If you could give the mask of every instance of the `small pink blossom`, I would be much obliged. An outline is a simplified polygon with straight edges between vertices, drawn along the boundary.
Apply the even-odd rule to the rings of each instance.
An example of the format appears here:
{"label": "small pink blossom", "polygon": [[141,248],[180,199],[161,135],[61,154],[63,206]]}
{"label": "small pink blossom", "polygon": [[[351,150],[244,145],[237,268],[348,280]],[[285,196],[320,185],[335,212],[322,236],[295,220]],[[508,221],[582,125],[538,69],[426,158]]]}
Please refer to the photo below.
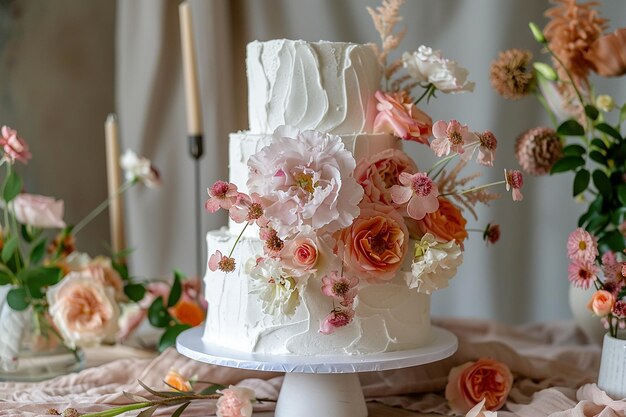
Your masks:
{"label": "small pink blossom", "polygon": [[217,417],[251,417],[253,412],[252,401],[254,398],[254,391],[248,388],[232,386],[234,385],[230,385],[229,388],[217,392],[222,395],[217,401]]}
{"label": "small pink blossom", "polygon": [[350,324],[354,316],[355,311],[351,308],[334,308],[321,324],[320,327],[319,332],[323,334],[328,335],[333,333],[339,328]]}
{"label": "small pink blossom", "polygon": [[584,289],[588,289],[591,285],[597,278],[598,272],[598,268],[592,263],[587,263],[581,262],[577,260],[573,260],[568,267],[568,278],[571,283],[576,287]]}
{"label": "small pink blossom", "polygon": [[5,156],[12,164],[17,160],[25,164],[33,157],[29,151],[27,143],[18,135],[17,131],[7,126],[3,126],[0,130],[1,135],[0,138],[0,146],[2,146],[5,153]]}
{"label": "small pink blossom", "polygon": [[276,258],[280,257],[281,252],[285,246],[284,242],[278,235],[276,230],[270,227],[266,227],[260,230],[260,238],[265,242],[264,247],[264,251],[266,255],[272,258]]}
{"label": "small pink blossom", "polygon": [[404,172],[399,175],[399,182],[404,186],[394,185],[391,189],[391,195],[394,203],[399,204],[407,204],[407,212],[410,217],[417,220],[421,220],[426,214],[435,212],[439,207],[439,201],[438,199],[439,193],[437,185],[430,179],[426,173],[417,173],[412,175]]}
{"label": "small pink blossom", "polygon": [[263,202],[259,194],[253,193],[249,196],[243,193],[238,193],[237,201],[229,208],[229,217],[237,223],[247,222],[249,224],[257,223],[260,227],[268,221],[264,218]]}
{"label": "small pink blossom", "polygon": [[430,146],[437,156],[449,155],[451,151],[461,154],[464,152],[463,146],[468,140],[470,133],[467,125],[461,125],[458,121],[453,119],[448,123],[442,120],[437,121],[433,126],[432,131],[435,138],[431,143]]}
{"label": "small pink blossom", "polygon": [[431,135],[432,119],[425,113],[416,107],[406,92],[388,93],[377,91],[374,96],[378,101],[377,107],[378,113],[374,122],[374,131],[378,133],[385,133],[392,134],[403,139],[417,142],[428,145],[428,139]]}
{"label": "small pink blossom", "polygon": [[213,271],[220,270],[224,272],[230,272],[234,271],[236,263],[234,258],[229,257],[225,256],[218,250],[210,257],[208,264],[210,270]]}
{"label": "small pink blossom", "polygon": [[623,279],[622,270],[624,266],[624,262],[618,262],[615,253],[611,251],[609,251],[602,255],[601,261],[602,267],[602,271],[607,282],[618,282],[623,283]]}
{"label": "small pink blossom", "polygon": [[497,146],[497,140],[495,136],[492,132],[488,130],[482,133],[475,133],[479,140],[477,163],[486,166],[493,166],[493,162],[495,158],[495,153]]}
{"label": "small pink blossom", "polygon": [[349,278],[335,271],[334,271],[322,278],[322,293],[339,301],[341,305],[347,307],[352,306],[357,293],[358,278],[354,277]]}
{"label": "small pink blossom", "polygon": [[520,201],[524,198],[520,190],[523,185],[523,176],[520,170],[508,170],[504,169],[505,175],[506,189],[507,191],[512,190],[512,195],[513,201]]}
{"label": "small pink blossom", "polygon": [[598,254],[597,244],[593,236],[583,228],[578,228],[569,234],[567,244],[567,250],[570,260],[588,263],[594,263]]}
{"label": "small pink blossom", "polygon": [[612,313],[615,317],[619,319],[623,319],[626,318],[626,301],[622,300],[617,300],[614,304],[613,306]]}
{"label": "small pink blossom", "polygon": [[214,213],[221,208],[228,210],[238,201],[240,194],[237,190],[237,185],[218,180],[210,188],[206,189],[210,197],[205,204],[205,208],[209,213]]}

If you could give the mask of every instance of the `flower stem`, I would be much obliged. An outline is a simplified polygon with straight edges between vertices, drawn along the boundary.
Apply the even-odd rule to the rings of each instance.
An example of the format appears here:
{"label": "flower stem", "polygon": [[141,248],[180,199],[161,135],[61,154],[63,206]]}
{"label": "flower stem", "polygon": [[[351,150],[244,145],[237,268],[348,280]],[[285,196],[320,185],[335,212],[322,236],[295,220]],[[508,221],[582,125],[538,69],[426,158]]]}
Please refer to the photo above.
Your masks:
{"label": "flower stem", "polygon": [[440,196],[457,195],[461,195],[476,191],[493,186],[500,185],[500,184],[504,184],[507,182],[504,180],[478,186],[464,190],[457,192],[450,192],[448,193],[440,194]]}
{"label": "flower stem", "polygon": [[234,250],[240,239],[250,223],[248,222],[246,222],[246,223],[242,230],[238,236],[231,249],[228,256],[229,258],[232,257]]}
{"label": "flower stem", "polygon": [[143,402],[141,403],[136,403],[123,406],[116,407],[105,411],[83,414],[82,413],[81,417],[112,417],[126,412],[140,409],[155,405],[151,402]]}
{"label": "flower stem", "polygon": [[421,96],[416,99],[414,103],[416,105],[425,97],[428,95],[433,88],[435,86],[431,83],[429,83],[425,88],[425,89]]}
{"label": "flower stem", "polygon": [[547,113],[555,129],[558,127],[558,122],[556,116],[548,104],[547,100],[542,90],[538,89],[539,92],[535,92],[535,94],[538,100],[543,106]]}
{"label": "flower stem", "polygon": [[87,225],[109,206],[111,202],[130,188],[139,181],[136,179],[125,182],[116,193],[112,195],[107,198],[101,203],[91,212],[84,218],[73,228],[72,233],[75,236]]}

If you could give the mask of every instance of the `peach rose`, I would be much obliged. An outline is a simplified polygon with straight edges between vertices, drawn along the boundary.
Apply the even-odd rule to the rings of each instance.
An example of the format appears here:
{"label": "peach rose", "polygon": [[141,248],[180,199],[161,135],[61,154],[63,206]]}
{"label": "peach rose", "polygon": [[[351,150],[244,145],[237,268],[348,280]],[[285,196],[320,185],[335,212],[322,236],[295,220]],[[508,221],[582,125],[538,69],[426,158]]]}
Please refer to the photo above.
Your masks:
{"label": "peach rose", "polygon": [[371,202],[389,205],[393,205],[390,189],[395,185],[400,185],[399,177],[400,173],[405,172],[413,174],[419,170],[413,161],[405,152],[395,149],[387,149],[368,158],[364,158],[359,161],[355,169],[354,177],[364,189],[365,198]]}
{"label": "peach rose", "polygon": [[87,267],[93,277],[100,281],[104,285],[113,288],[115,295],[115,299],[119,301],[127,300],[124,292],[124,285],[121,277],[117,271],[113,267],[110,258],[99,256],[90,261]]}
{"label": "peach rose", "polygon": [[608,315],[612,310],[613,306],[615,302],[615,298],[611,292],[604,290],[597,290],[592,296],[588,303],[587,308],[591,310],[596,315],[600,317],[604,317]]}
{"label": "peach rose", "polygon": [[407,228],[402,217],[393,207],[372,203],[361,203],[360,208],[360,215],[351,226],[339,232],[338,237],[338,253],[346,265],[346,269],[358,277],[376,281],[382,281],[392,279],[401,266],[408,249],[409,236]]}
{"label": "peach rose", "polygon": [[184,377],[175,370],[174,369],[170,369],[165,377],[164,382],[171,387],[179,391],[184,392],[188,392],[192,391],[192,387],[188,379]]}
{"label": "peach rose", "polygon": [[223,395],[217,400],[217,417],[251,417],[253,409],[251,402],[254,398],[254,391],[250,389],[231,385],[229,388],[217,392]]}
{"label": "peach rose", "polygon": [[283,249],[280,252],[280,257],[286,268],[290,270],[294,275],[299,276],[309,273],[317,273],[321,276],[327,273],[328,270],[340,268],[340,262],[334,254],[333,249],[335,243],[331,237],[318,235],[312,227],[305,225],[299,233],[292,239],[285,241]]}
{"label": "peach rose", "polygon": [[54,323],[63,337],[65,342],[70,348],[91,346],[96,345],[104,341],[113,340],[118,329],[119,308],[114,299],[112,288],[107,288],[91,276],[87,270],[82,272],[72,272],[66,276],[58,283],[48,289],[47,296],[49,307],[49,311]]}
{"label": "peach rose", "polygon": [[432,131],[432,119],[425,113],[416,107],[407,93],[403,91],[394,93],[388,93],[377,91],[375,96],[378,101],[377,107],[378,113],[374,121],[374,131],[377,133],[386,133],[394,135],[403,139],[417,142],[428,145],[428,139],[431,135]]}
{"label": "peach rose", "polygon": [[439,209],[435,212],[426,214],[424,218],[418,221],[418,226],[422,234],[431,233],[440,240],[447,242],[454,239],[458,245],[463,249],[463,241],[469,236],[465,228],[467,221],[462,215],[460,211],[455,205],[445,198],[439,196]]}
{"label": "peach rose", "polygon": [[484,408],[493,411],[500,409],[505,403],[513,383],[513,376],[506,364],[489,358],[473,362],[469,362],[451,369],[445,391],[445,396],[449,403],[450,408],[457,413],[466,413],[474,407],[484,399]]}

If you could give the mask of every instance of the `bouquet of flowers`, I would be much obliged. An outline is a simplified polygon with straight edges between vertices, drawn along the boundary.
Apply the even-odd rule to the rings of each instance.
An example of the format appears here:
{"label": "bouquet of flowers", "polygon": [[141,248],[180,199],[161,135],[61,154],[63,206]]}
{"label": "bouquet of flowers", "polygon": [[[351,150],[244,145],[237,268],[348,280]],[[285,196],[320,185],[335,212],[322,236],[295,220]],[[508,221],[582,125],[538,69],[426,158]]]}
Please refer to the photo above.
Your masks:
{"label": "bouquet of flowers", "polygon": [[[92,257],[77,250],[74,239],[89,222],[105,209],[116,195],[109,197],[75,226],[67,225],[63,219],[64,202],[50,197],[29,194],[22,192],[22,180],[15,167],[17,163],[26,164],[31,158],[28,145],[14,129],[4,126],[0,129],[1,165],[5,166],[5,174],[0,193],[0,205],[4,214],[0,217],[0,286],[6,286],[6,298],[0,301],[10,308],[0,310],[0,367],[6,371],[15,369],[19,358],[21,338],[29,336],[28,349],[36,354],[64,345],[73,350],[102,343],[115,342],[119,336],[127,336],[143,317],[140,312],[151,310],[150,321],[165,330],[161,342],[162,348],[172,344],[179,332],[202,321],[205,313],[195,303],[196,309],[188,306],[187,291],[183,292],[184,277],[178,272],[170,289],[155,291],[157,284],[146,284],[130,277],[122,260],[126,253]],[[126,182],[120,187],[119,195],[139,183],[155,188],[161,183],[158,172],[147,159],[139,157],[129,150],[121,157],[120,164],[126,175]],[[26,335],[24,326],[30,318],[32,335]],[[176,317],[185,317],[188,321],[180,321]],[[19,314],[25,310],[31,314]]]}
{"label": "bouquet of flowers", "polygon": [[[491,82],[496,91],[507,98],[518,99],[534,93],[545,108],[553,123],[552,127],[535,127],[521,134],[517,139],[515,148],[518,161],[525,171],[533,175],[542,175],[569,172],[574,173],[572,193],[576,200],[587,204],[587,210],[578,220],[578,229],[571,234],[567,246],[571,262],[568,274],[570,282],[577,287],[588,288],[593,284],[602,293],[597,293],[590,305],[594,313],[603,317],[614,337],[618,327],[624,327],[625,310],[622,306],[624,279],[621,273],[621,261],[626,244],[625,236],[626,192],[626,141],[621,128],[626,116],[626,105],[619,106],[611,96],[596,92],[590,79],[591,71],[602,77],[616,77],[626,74],[626,27],[606,34],[607,21],[595,10],[596,2],[578,3],[574,0],[554,0],[555,5],[545,13],[551,19],[543,30],[531,22],[530,27],[534,36],[551,58],[551,63],[532,62],[532,54],[528,51],[513,49],[502,52],[491,65]],[[602,263],[604,280],[600,279],[597,261]],[[602,308],[594,307],[602,296],[606,298]]]}
{"label": "bouquet of flowers", "polygon": [[[321,278],[322,292],[332,300],[333,307],[319,329],[322,334],[332,334],[337,328],[351,324],[360,280],[383,284],[396,277],[407,256],[412,260],[412,273],[405,274],[408,289],[429,294],[446,286],[461,263],[464,243],[469,231],[463,211],[476,215],[474,208],[477,203],[487,204],[498,197],[486,189],[499,184],[512,191],[513,200],[521,200],[522,174],[518,171],[504,171],[504,178],[496,183],[474,186],[469,185],[481,173],[462,174],[462,169],[473,160],[481,166],[492,166],[497,144],[496,137],[490,131],[476,132],[455,119],[432,122],[431,116],[417,106],[440,92],[447,94],[462,93],[473,90],[474,84],[467,80],[468,71],[430,48],[423,46],[391,63],[386,62],[389,55],[401,42],[404,32],[394,33],[394,26],[401,18],[398,13],[402,0],[384,0],[381,7],[368,10],[381,37],[381,46],[373,46],[384,75],[381,88],[375,95],[378,112],[374,121],[374,133],[386,133],[408,142],[415,142],[440,158],[429,170],[420,169],[404,151],[393,147],[357,161],[344,146],[340,137],[316,131],[302,131],[292,126],[282,126],[275,131],[272,142],[249,158],[248,193],[242,193],[236,184],[218,180],[208,190],[207,211],[227,210],[232,220],[243,225],[240,237],[250,225],[256,224],[264,247],[264,255],[250,259],[234,259],[233,252],[239,238],[227,255],[218,251],[209,258],[209,269],[232,272],[241,261],[252,281],[251,287],[262,299],[264,312],[276,318],[293,315],[300,302],[300,290],[312,273]],[[499,237],[498,225],[488,225],[479,230],[487,241],[494,243]],[[417,99],[411,94],[418,89]]]}

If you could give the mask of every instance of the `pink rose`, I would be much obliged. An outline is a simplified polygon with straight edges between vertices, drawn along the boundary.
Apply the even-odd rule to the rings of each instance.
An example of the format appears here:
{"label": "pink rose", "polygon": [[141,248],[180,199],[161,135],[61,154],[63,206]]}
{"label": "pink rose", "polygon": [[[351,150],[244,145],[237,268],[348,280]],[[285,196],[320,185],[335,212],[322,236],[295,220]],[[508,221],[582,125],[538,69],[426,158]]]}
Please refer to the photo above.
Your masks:
{"label": "pink rose", "polygon": [[407,228],[401,215],[392,207],[371,203],[364,203],[360,205],[361,213],[351,226],[341,231],[338,236],[338,254],[343,260],[348,271],[359,277],[375,281],[382,281],[392,279],[401,266],[408,249],[409,236]]}
{"label": "pink rose", "polygon": [[608,315],[612,310],[613,306],[615,302],[615,298],[612,293],[605,290],[597,290],[592,296],[587,306],[594,314],[600,317],[604,317]]}
{"label": "pink rose", "polygon": [[64,228],[65,224],[63,220],[64,204],[62,200],[56,200],[53,198],[45,196],[28,194],[20,194],[12,200],[11,205],[15,214],[17,221],[26,225],[42,228]]}
{"label": "pink rose", "polygon": [[331,237],[319,235],[309,226],[303,226],[303,231],[301,232],[292,239],[285,241],[279,256],[286,268],[292,271],[295,275],[299,275],[316,272],[322,274],[331,269],[337,269],[341,267],[339,259],[334,255],[333,250],[335,243]]}
{"label": "pink rose", "polygon": [[387,205],[393,205],[390,188],[400,184],[399,177],[402,172],[410,174],[416,173],[418,169],[414,162],[405,152],[395,149],[388,149],[367,158],[364,158],[359,161],[355,169],[354,176],[359,183],[363,187],[366,199],[373,203],[379,203]]}
{"label": "pink rose", "polygon": [[251,417],[253,409],[251,402],[254,397],[254,391],[250,389],[231,385],[228,388],[217,392],[223,395],[217,400],[217,417]]}
{"label": "pink rose", "polygon": [[60,282],[49,288],[46,295],[49,305],[49,312],[56,326],[63,337],[65,344],[72,348],[97,345],[103,341],[113,340],[118,329],[119,310],[112,290],[104,286],[86,271],[81,272],[72,272],[65,276]]}
{"label": "pink rose", "polygon": [[513,376],[509,368],[502,362],[487,358],[473,362],[469,362],[451,369],[445,391],[445,396],[449,403],[450,408],[457,413],[466,413],[479,403],[485,398],[484,408],[493,411],[500,409],[505,403],[513,383]]}
{"label": "pink rose", "polygon": [[432,123],[432,119],[425,113],[416,107],[411,99],[406,92],[388,93],[377,91],[374,95],[378,101],[377,107],[378,113],[374,122],[374,132],[379,133],[386,133],[394,135],[403,139],[414,141],[428,145],[428,139],[431,135]]}
{"label": "pink rose", "polygon": [[7,126],[3,126],[0,130],[1,135],[0,138],[0,145],[2,146],[5,153],[5,157],[12,163],[18,160],[23,163],[26,164],[28,160],[32,158],[32,156],[26,143],[22,138],[18,136],[17,131]]}

